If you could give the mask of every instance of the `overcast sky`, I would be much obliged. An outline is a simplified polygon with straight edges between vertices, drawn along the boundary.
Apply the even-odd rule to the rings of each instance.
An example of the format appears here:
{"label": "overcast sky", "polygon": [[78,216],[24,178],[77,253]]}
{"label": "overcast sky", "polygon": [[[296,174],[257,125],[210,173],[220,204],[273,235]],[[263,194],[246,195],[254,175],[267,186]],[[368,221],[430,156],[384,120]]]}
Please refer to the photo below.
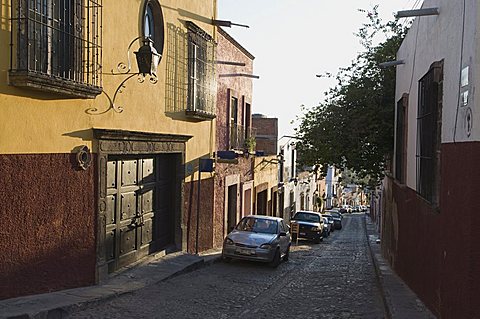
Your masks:
{"label": "overcast sky", "polygon": [[250,28],[233,27],[224,29],[256,57],[254,61],[254,74],[259,75],[260,79],[254,80],[252,107],[254,113],[260,113],[279,119],[279,136],[293,134],[294,125],[289,123],[301,114],[300,105],[311,107],[322,101],[325,91],[334,84],[333,80],[318,77],[314,75],[326,72],[336,73],[339,67],[347,67],[361,49],[358,39],[353,35],[367,19],[357,9],[369,9],[378,4],[381,17],[386,21],[392,19],[394,12],[419,6],[422,0],[264,0],[218,0],[218,9],[219,19],[249,25]]}

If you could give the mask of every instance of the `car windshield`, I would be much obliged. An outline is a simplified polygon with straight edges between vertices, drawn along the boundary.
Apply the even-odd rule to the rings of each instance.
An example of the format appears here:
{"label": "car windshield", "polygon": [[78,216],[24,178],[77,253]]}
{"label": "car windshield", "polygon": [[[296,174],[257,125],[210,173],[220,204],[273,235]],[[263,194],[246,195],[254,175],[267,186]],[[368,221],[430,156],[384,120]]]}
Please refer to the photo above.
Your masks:
{"label": "car windshield", "polygon": [[272,220],[260,218],[250,217],[246,217],[239,222],[235,230],[261,233],[276,234],[278,231],[278,223],[276,220]]}
{"label": "car windshield", "polygon": [[330,214],[334,217],[339,217],[341,216],[337,213],[332,213]]}
{"label": "car windshield", "polygon": [[294,216],[294,220],[302,221],[313,222],[319,223],[320,221],[320,216],[319,216],[315,214],[305,213],[299,212]]}

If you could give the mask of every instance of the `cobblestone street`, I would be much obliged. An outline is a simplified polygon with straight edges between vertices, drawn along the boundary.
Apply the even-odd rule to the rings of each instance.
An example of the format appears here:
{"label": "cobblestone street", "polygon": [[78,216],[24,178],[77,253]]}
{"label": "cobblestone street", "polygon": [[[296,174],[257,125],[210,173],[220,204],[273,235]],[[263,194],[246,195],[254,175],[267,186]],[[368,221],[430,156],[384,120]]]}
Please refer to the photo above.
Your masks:
{"label": "cobblestone street", "polygon": [[229,263],[220,263],[186,274],[115,299],[90,306],[71,313],[69,318],[306,318],[384,318],[384,308],[369,250],[367,241],[363,214],[346,215],[343,221],[343,229],[335,232],[321,243],[317,244],[301,241],[298,246],[292,247],[290,261],[282,263],[276,270],[265,265],[240,261]]}

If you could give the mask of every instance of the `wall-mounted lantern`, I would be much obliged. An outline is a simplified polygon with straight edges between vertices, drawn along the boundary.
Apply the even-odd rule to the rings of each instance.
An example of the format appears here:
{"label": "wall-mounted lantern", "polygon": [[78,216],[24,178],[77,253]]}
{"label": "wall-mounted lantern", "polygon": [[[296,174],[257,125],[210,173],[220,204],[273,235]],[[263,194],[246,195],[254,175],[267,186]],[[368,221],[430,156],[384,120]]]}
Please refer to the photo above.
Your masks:
{"label": "wall-mounted lantern", "polygon": [[[123,107],[115,104],[116,99],[118,94],[124,92],[122,90],[126,88],[125,83],[132,78],[136,76],[139,83],[143,83],[148,74],[149,81],[152,85],[158,83],[157,72],[158,66],[161,60],[162,55],[158,53],[154,46],[154,43],[150,37],[140,36],[131,41],[127,49],[127,63],[122,62],[118,63],[116,71],[112,69],[111,74],[116,76],[119,75],[128,75],[117,87],[112,97],[104,90],[102,91],[108,98],[110,105],[108,109],[102,112],[95,108],[87,110],[87,113],[92,114],[100,114],[108,112],[111,109],[118,113],[123,112]],[[137,62],[138,72],[131,72],[132,66],[130,57],[131,55],[130,51],[134,43],[138,41],[140,39],[142,44],[139,48],[138,51],[134,52]]]}
{"label": "wall-mounted lantern", "polygon": [[156,77],[157,71],[158,66],[161,58],[161,56],[156,50],[153,45],[153,41],[148,37],[143,39],[143,44],[136,53],[134,52],[136,56],[138,68],[140,73],[144,75],[148,74]]}

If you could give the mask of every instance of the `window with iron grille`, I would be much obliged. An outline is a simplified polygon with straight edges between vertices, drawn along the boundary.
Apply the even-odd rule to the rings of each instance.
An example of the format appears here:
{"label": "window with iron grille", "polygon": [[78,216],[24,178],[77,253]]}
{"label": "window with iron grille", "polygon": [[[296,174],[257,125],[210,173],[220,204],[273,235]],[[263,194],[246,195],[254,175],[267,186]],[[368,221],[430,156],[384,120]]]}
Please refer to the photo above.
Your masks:
{"label": "window with iron grille", "polygon": [[101,93],[101,40],[102,0],[12,0],[11,63],[9,74],[10,84],[76,97],[87,98],[92,98]]}
{"label": "window with iron grille", "polygon": [[213,38],[193,23],[187,21],[188,33],[188,88],[187,111],[193,115],[209,117],[215,117],[216,82],[215,78],[214,55],[215,47]]}
{"label": "window with iron grille", "polygon": [[214,61],[215,59],[215,49],[216,45],[212,37],[192,22],[188,21],[185,23],[188,29],[186,33],[180,28],[170,23],[167,24],[166,81],[166,112],[170,113],[183,112],[190,118],[202,120],[215,118],[215,107],[217,86]]}
{"label": "window with iron grille", "polygon": [[403,96],[397,103],[396,114],[397,112],[396,121],[396,129],[395,156],[395,177],[400,183],[405,184],[406,175],[406,154],[407,132],[407,114],[408,94],[404,94]]}
{"label": "window with iron grille", "polygon": [[441,123],[442,97],[443,67],[443,62],[437,62],[432,65],[429,71],[419,82],[419,95],[417,125],[417,192],[424,198],[435,206],[438,206],[439,200],[440,165]]}

